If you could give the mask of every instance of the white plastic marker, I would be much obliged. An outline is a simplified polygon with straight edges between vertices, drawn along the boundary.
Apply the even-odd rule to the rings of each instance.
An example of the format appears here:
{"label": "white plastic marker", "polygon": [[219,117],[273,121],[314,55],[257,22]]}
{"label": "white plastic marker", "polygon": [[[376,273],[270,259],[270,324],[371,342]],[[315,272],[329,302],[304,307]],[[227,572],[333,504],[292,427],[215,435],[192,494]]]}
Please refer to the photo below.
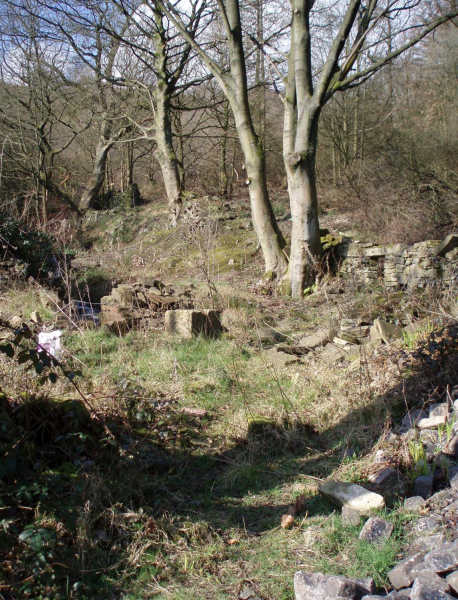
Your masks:
{"label": "white plastic marker", "polygon": [[64,334],[61,330],[57,330],[50,332],[43,332],[39,333],[38,338],[38,342],[39,350],[42,349],[46,350],[51,356],[58,358],[58,357],[62,349],[60,337]]}

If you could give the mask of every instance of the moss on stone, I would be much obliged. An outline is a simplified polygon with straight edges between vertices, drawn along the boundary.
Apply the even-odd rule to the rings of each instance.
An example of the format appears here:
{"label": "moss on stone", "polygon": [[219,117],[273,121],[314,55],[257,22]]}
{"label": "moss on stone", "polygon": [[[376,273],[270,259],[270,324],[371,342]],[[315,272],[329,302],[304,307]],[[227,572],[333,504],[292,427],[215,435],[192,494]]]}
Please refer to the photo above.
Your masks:
{"label": "moss on stone", "polygon": [[278,289],[279,293],[283,296],[291,296],[292,291],[291,284],[288,272],[280,281],[278,285]]}
{"label": "moss on stone", "polygon": [[[330,233],[325,234],[327,235],[322,235],[320,239],[323,250],[326,251],[336,247],[343,242],[343,240],[342,236],[335,236]],[[320,232],[321,234],[321,229]]]}
{"label": "moss on stone", "polygon": [[271,434],[277,427],[275,423],[272,419],[257,415],[259,416],[252,416],[248,417],[248,436],[255,437],[262,437]]}

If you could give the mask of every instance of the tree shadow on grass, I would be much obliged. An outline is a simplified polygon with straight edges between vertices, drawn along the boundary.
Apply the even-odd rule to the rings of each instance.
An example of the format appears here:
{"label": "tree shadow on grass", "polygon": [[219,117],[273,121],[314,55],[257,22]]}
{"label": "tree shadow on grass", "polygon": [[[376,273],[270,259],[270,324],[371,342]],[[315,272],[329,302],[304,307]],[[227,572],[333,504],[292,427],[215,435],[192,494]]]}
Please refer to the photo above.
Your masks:
{"label": "tree shadow on grass", "polygon": [[[211,533],[227,541],[235,530],[246,536],[259,536],[278,528],[280,520],[299,492],[284,493],[282,488],[307,477],[327,479],[342,462],[345,443],[354,428],[366,428],[365,435],[359,435],[361,456],[368,453],[384,432],[387,419],[399,420],[410,409],[418,405],[419,399],[443,399],[446,389],[455,383],[457,355],[434,339],[431,347],[420,348],[404,380],[362,408],[353,409],[339,422],[319,433],[306,424],[293,423],[295,444],[291,444],[291,427],[258,430],[236,441],[231,448],[220,451],[213,448],[217,441],[208,439],[207,423],[179,413],[173,415],[165,437],[158,424],[137,423],[121,414],[107,423],[115,439],[108,439],[102,426],[74,407],[63,411],[62,404],[48,401],[42,406],[31,398],[28,410],[2,399],[0,414],[5,425],[1,448],[7,458],[16,455],[16,463],[10,463],[11,472],[3,472],[2,517],[12,523],[1,534],[3,572],[5,584],[1,592],[5,598],[34,597],[48,587],[74,590],[74,597],[101,598],[118,597],[129,583],[127,573],[135,573],[134,564],[127,568],[135,555],[135,545],[150,545],[158,556],[168,551],[161,548],[158,531],[170,524],[168,540],[180,537],[179,529],[173,523],[185,521],[196,526],[205,523]],[[51,522],[61,523],[65,533],[54,548],[29,546],[20,539],[22,531],[52,528]],[[305,509],[310,517],[328,516],[335,508],[324,499],[314,495],[307,498]],[[31,578],[39,556],[47,553],[45,563],[38,567],[41,575]],[[48,515],[48,522],[36,518],[37,514]],[[429,389],[435,390],[435,397],[428,393]],[[32,583],[24,588],[24,580]]]}

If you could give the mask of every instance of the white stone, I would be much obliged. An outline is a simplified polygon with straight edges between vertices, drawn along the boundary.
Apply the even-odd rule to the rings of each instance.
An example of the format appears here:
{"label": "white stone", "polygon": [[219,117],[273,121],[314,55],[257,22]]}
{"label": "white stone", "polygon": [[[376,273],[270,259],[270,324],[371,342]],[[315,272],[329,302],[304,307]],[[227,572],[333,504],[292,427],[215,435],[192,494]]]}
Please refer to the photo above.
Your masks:
{"label": "white stone", "polygon": [[418,423],[418,427],[421,429],[425,429],[437,427],[441,425],[445,425],[447,419],[446,415],[437,415],[439,416],[430,417],[421,419]]}
{"label": "white stone", "polygon": [[380,495],[372,492],[359,485],[345,482],[333,481],[331,480],[319,487],[319,492],[340,507],[346,506],[358,511],[362,515],[370,514],[374,510],[382,509],[385,505],[385,499]]}

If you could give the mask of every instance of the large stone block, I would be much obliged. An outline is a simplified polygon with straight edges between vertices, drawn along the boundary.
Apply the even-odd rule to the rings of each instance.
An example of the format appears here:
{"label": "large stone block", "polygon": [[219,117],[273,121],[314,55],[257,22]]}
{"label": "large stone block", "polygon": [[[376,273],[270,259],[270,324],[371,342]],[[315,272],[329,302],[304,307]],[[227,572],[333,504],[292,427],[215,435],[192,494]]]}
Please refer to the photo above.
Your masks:
{"label": "large stone block", "polygon": [[450,234],[439,244],[438,244],[434,250],[434,255],[439,256],[443,256],[458,247],[458,234]]}
{"label": "large stone block", "polygon": [[315,350],[315,349],[326,345],[335,335],[335,331],[327,332],[319,328],[315,333],[302,337],[298,345],[309,350]]}
{"label": "large stone block", "polygon": [[356,510],[362,515],[370,514],[374,510],[379,510],[385,507],[385,500],[381,495],[371,492],[363,487],[356,484],[346,482],[334,481],[331,480],[319,487],[319,492],[340,507],[347,506]]}
{"label": "large stone block", "polygon": [[115,304],[111,304],[101,303],[101,310],[100,319],[101,325],[113,332],[120,335],[126,333],[132,325],[132,316],[129,311],[125,308]]}
{"label": "large stone block", "polygon": [[130,307],[133,302],[135,294],[135,290],[133,286],[128,284],[119,284],[117,287],[113,288],[111,294],[114,300],[118,303],[123,306]]}
{"label": "large stone block", "polygon": [[384,342],[388,344],[395,340],[403,338],[403,333],[402,328],[395,325],[382,320],[383,319],[376,319],[374,322],[374,327],[376,331],[380,336]]}
{"label": "large stone block", "polygon": [[182,309],[180,310],[168,310],[165,314],[165,331],[169,334],[176,334],[186,338],[191,338],[199,335],[203,335],[209,337],[219,337],[222,331],[221,316],[221,311],[213,310],[188,310]]}

